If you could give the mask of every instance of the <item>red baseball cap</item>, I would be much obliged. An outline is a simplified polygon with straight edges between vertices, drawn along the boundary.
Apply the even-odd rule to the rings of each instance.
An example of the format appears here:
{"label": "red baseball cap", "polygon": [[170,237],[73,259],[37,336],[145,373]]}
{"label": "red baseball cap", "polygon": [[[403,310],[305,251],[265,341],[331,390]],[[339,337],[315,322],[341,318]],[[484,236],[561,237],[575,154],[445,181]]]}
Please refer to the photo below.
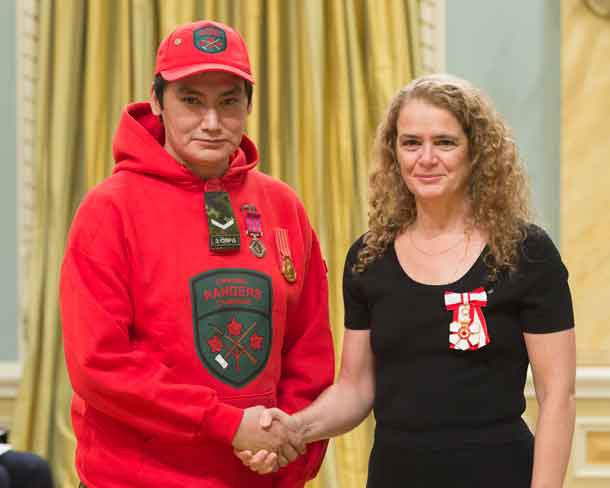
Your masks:
{"label": "red baseball cap", "polygon": [[208,71],[221,71],[234,74],[254,84],[246,43],[236,30],[221,23],[208,20],[204,20],[179,26],[161,42],[157,52],[155,71],[155,75],[160,74],[166,81],[174,81],[195,74]]}

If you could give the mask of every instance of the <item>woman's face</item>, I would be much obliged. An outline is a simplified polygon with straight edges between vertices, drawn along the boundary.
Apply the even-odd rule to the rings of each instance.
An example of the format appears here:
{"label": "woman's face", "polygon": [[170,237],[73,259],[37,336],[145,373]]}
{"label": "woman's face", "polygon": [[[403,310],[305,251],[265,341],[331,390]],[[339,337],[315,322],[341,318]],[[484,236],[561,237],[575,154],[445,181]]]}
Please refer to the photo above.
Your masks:
{"label": "woman's face", "polygon": [[470,170],[468,140],[459,122],[449,111],[435,106],[422,100],[415,99],[409,101],[401,108],[397,122],[397,132],[396,153],[402,177],[418,203],[429,202],[465,197]]}

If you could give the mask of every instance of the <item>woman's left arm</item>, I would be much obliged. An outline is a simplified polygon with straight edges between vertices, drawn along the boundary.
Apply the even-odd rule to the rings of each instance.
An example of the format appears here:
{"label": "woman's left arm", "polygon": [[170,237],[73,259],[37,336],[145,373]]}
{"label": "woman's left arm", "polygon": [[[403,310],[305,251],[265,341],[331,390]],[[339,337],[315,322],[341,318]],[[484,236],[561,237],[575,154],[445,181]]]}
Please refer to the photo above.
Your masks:
{"label": "woman's left arm", "polygon": [[534,464],[531,488],[562,488],[571,448],[575,417],[575,377],[576,361],[574,328],[557,332],[541,334],[523,333],[532,369],[537,402],[539,407],[539,413],[535,433]]}

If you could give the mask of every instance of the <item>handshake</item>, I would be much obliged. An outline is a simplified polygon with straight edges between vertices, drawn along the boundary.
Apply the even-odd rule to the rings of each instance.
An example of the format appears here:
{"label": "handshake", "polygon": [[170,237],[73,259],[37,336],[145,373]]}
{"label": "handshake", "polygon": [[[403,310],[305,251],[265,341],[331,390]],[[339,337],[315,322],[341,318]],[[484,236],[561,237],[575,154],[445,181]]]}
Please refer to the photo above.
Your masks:
{"label": "handshake", "polygon": [[245,409],[243,418],[232,443],[236,456],[250,469],[260,474],[265,474],[277,471],[280,467],[284,467],[306,451],[306,443],[304,437],[304,425],[297,415],[292,416],[276,408],[267,409],[261,405]]}

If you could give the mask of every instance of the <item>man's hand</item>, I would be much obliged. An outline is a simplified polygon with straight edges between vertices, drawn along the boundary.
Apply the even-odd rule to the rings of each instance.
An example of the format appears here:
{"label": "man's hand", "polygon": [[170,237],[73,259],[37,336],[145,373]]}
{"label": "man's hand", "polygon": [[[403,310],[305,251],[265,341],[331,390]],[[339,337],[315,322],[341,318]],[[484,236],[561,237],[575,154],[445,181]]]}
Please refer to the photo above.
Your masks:
{"label": "man's hand", "polygon": [[289,442],[284,442],[277,451],[267,449],[253,450],[249,449],[241,450],[236,447],[235,453],[242,462],[252,470],[260,474],[265,474],[273,471],[277,471],[278,467],[283,467],[296,459],[299,454],[304,454],[306,449],[302,437],[302,427],[300,421],[295,417],[289,415],[277,408],[265,409],[259,414],[259,426],[267,432],[285,432]]}

